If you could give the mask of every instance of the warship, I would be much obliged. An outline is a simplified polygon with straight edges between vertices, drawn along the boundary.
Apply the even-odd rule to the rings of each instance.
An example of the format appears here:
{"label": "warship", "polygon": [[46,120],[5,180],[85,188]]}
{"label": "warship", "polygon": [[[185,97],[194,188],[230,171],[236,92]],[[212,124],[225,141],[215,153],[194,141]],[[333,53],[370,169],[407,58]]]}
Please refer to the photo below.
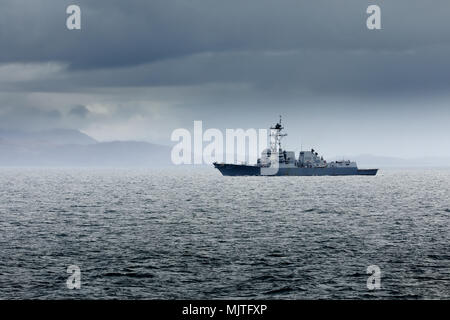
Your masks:
{"label": "warship", "polygon": [[259,159],[255,165],[223,163],[214,162],[213,165],[225,176],[336,176],[359,175],[375,176],[379,169],[359,169],[356,163],[349,160],[336,161],[328,162],[313,149],[309,151],[300,151],[298,159],[295,156],[295,152],[283,150],[281,146],[281,139],[288,135],[281,132],[284,128],[281,123],[281,115],[279,122],[270,128],[270,148],[264,149]]}

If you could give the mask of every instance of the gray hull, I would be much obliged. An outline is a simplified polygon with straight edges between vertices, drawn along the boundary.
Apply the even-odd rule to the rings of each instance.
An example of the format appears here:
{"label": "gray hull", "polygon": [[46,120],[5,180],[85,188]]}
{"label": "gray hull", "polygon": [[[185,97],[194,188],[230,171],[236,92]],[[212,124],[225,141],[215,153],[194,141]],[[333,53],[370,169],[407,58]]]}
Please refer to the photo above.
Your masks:
{"label": "gray hull", "polygon": [[216,168],[225,176],[261,176],[260,167],[244,165],[226,164],[222,164],[214,163],[215,168]]}
{"label": "gray hull", "polygon": [[230,164],[224,164],[214,163],[214,166],[225,176],[335,176],[358,175],[368,175],[373,176],[377,174],[378,169],[368,169],[346,168],[298,168],[300,167],[292,168],[280,168],[277,170],[272,169],[267,171],[263,170],[259,167],[255,166]]}

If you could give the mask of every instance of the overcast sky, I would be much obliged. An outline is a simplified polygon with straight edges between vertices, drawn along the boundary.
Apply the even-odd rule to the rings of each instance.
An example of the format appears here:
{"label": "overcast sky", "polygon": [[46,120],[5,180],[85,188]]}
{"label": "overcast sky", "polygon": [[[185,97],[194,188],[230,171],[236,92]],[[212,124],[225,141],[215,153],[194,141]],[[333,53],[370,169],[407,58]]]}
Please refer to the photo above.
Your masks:
{"label": "overcast sky", "polygon": [[[403,157],[450,156],[450,0],[421,1],[409,0],[383,1],[345,0],[149,0],[143,1],[103,0],[76,1],[56,0],[2,0],[0,15],[0,129],[38,130],[53,128],[79,129],[99,140],[142,140],[168,144],[171,132],[180,127],[191,128],[194,120],[203,120],[204,128],[266,128],[282,114],[289,135],[286,142],[289,149],[298,150],[301,142],[305,148],[313,147],[327,156],[355,155],[363,153]],[[81,30],[66,30],[66,7],[71,4],[80,5],[82,13]],[[366,29],[366,10],[369,4],[380,4],[382,31]]]}

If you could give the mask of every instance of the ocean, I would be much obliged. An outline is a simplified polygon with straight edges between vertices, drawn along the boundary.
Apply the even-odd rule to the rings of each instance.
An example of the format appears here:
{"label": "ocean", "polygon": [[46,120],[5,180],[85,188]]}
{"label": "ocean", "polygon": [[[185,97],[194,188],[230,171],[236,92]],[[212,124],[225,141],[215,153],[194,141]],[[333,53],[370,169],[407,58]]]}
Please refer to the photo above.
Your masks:
{"label": "ocean", "polygon": [[[0,171],[0,299],[450,299],[450,169],[380,169],[378,176],[316,177],[224,177],[214,169],[183,170],[179,169],[42,169],[4,168]],[[80,289],[69,289],[67,268],[74,265],[80,269]],[[380,288],[368,289],[368,265],[380,268]]]}

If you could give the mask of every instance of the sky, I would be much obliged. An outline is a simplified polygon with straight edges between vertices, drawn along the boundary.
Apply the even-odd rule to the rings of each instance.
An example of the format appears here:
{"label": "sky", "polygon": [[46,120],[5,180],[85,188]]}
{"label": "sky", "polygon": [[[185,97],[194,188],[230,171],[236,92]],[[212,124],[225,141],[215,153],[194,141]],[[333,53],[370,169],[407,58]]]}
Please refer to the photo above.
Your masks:
{"label": "sky", "polygon": [[[78,129],[100,141],[135,140],[169,144],[172,131],[178,128],[192,129],[194,120],[203,120],[203,128],[268,128],[282,115],[288,136],[285,141],[286,149],[314,148],[326,157],[368,154],[410,158],[427,156],[450,157],[450,1],[400,0],[393,1],[337,0],[142,0],[85,0],[3,0],[0,16],[0,129],[29,131],[57,128]],[[81,30],[68,30],[66,9],[71,3],[81,7]],[[381,9],[381,30],[367,30],[367,6],[377,4]]]}

